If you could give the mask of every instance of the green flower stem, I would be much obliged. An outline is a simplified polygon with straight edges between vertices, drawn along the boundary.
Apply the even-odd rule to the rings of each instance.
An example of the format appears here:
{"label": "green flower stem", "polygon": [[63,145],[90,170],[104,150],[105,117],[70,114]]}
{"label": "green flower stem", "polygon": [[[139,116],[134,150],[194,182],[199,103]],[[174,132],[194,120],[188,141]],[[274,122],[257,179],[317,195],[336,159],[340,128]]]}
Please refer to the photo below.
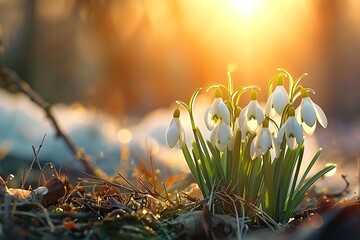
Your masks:
{"label": "green flower stem", "polygon": [[238,174],[240,165],[240,162],[244,162],[240,158],[241,150],[242,146],[241,135],[241,131],[239,130],[238,129],[236,133],[234,147],[231,153],[232,155],[232,159],[230,160],[232,163],[231,172],[230,174],[236,181],[233,182],[233,186],[236,186],[240,184],[239,181],[239,176],[242,176]]}
{"label": "green flower stem", "polygon": [[275,198],[275,194],[273,180],[274,175],[273,172],[273,168],[271,165],[271,159],[270,154],[268,151],[263,157],[263,166],[264,180],[265,186],[267,190],[265,194],[266,194],[264,200],[265,208],[268,215],[272,216],[275,214],[275,210],[274,205],[270,200]]}
{"label": "green flower stem", "polygon": [[[200,170],[201,173],[204,178],[204,181],[209,190],[210,190],[212,185],[212,180],[211,182],[210,178],[209,174],[211,174],[211,172],[208,172],[204,163],[204,162],[201,149],[199,151],[198,146],[198,144],[194,141],[192,144],[192,149],[195,155],[196,162],[199,166]],[[200,160],[200,162],[197,161]]]}
{"label": "green flower stem", "polygon": [[297,166],[295,172],[294,177],[292,181],[292,185],[289,196],[288,200],[286,204],[288,205],[291,200],[292,198],[293,200],[294,192],[296,195],[295,188],[295,187],[297,183],[298,177],[300,170],[302,162],[304,151],[304,147],[302,144],[299,156],[297,163]]}
{"label": "green flower stem", "polygon": [[295,97],[296,97],[295,93],[298,85],[302,78],[308,75],[307,73],[304,73],[299,77],[298,78],[293,85],[292,89],[291,87],[290,96],[290,102],[291,102],[295,101]]}
{"label": "green flower stem", "polygon": [[204,185],[207,183],[204,183],[204,179],[198,163],[197,160],[196,153],[195,155],[194,148],[192,151],[195,162],[196,170],[199,174],[199,180],[198,184],[200,188],[200,190],[201,190],[204,197],[204,198],[208,196],[209,196],[209,191],[207,187]]}
{"label": "green flower stem", "polygon": [[181,148],[186,161],[194,178],[196,182],[198,182],[200,181],[199,172],[198,172],[194,162],[194,159],[192,158],[187,146],[186,142],[182,148]]}
{"label": "green flower stem", "polygon": [[219,181],[223,178],[224,174],[224,171],[220,163],[221,162],[220,153],[218,150],[219,149],[214,148],[214,147],[209,140],[208,142],[207,140],[207,144],[209,149],[212,154],[213,158],[212,157],[213,168],[215,171],[215,173],[214,182]]}

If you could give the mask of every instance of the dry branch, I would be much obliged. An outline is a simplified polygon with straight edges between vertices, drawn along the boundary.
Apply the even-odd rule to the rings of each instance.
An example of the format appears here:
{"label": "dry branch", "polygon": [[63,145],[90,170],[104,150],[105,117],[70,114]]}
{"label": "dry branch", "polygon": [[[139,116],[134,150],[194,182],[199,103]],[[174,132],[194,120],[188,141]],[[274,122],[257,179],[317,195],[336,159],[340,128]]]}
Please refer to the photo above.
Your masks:
{"label": "dry branch", "polygon": [[76,145],[63,131],[59,125],[52,112],[51,105],[46,101],[38,94],[24,81],[12,70],[4,67],[0,68],[0,77],[7,87],[15,87],[16,89],[24,94],[33,102],[43,110],[55,129],[57,137],[62,138],[66,145],[73,154],[82,164],[85,170],[85,172],[99,176],[106,176],[99,168],[92,166],[91,161],[91,157],[87,155],[84,151],[79,149]]}

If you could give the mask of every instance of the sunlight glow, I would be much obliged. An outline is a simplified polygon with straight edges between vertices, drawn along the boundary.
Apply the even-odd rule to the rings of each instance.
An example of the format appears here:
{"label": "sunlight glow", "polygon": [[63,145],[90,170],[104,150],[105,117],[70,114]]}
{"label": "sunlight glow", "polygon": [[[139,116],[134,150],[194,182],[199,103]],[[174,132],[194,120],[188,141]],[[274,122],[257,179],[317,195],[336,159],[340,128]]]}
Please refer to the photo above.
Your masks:
{"label": "sunlight glow", "polygon": [[132,133],[127,129],[123,129],[119,130],[117,137],[119,142],[122,144],[127,144],[131,141],[132,137]]}
{"label": "sunlight glow", "polygon": [[80,123],[84,122],[85,112],[85,107],[80,103],[75,103],[71,105],[70,108],[72,111],[71,113],[73,118],[76,122]]}
{"label": "sunlight glow", "polygon": [[242,16],[248,17],[253,14],[256,9],[260,6],[261,2],[260,0],[230,0],[229,4],[231,8],[235,11],[240,12]]}
{"label": "sunlight glow", "polygon": [[151,156],[152,155],[156,155],[159,152],[160,148],[159,144],[155,139],[151,138],[150,139],[149,137],[148,142],[147,144],[150,151]]}

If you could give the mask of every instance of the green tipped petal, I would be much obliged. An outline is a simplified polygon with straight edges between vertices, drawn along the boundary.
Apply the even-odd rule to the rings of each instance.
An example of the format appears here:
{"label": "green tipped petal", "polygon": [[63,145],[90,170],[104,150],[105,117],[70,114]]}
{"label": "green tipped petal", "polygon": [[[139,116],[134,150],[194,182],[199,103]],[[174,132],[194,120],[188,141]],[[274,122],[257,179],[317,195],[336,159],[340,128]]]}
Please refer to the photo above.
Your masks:
{"label": "green tipped petal", "polygon": [[302,98],[306,98],[309,97],[308,93],[306,89],[302,88],[301,91],[301,96]]}
{"label": "green tipped petal", "polygon": [[220,88],[217,88],[215,91],[215,98],[221,98],[222,96],[222,92]]}
{"label": "green tipped petal", "polygon": [[282,75],[278,75],[280,76],[277,78],[277,86],[283,86],[284,84],[284,77]]}
{"label": "green tipped petal", "polygon": [[289,117],[294,116],[295,116],[295,111],[294,107],[291,106],[289,109]]}
{"label": "green tipped petal", "polygon": [[254,89],[251,93],[251,100],[257,100],[257,93]]}
{"label": "green tipped petal", "polygon": [[173,117],[175,118],[179,118],[180,116],[180,112],[179,108],[176,108],[173,113]]}

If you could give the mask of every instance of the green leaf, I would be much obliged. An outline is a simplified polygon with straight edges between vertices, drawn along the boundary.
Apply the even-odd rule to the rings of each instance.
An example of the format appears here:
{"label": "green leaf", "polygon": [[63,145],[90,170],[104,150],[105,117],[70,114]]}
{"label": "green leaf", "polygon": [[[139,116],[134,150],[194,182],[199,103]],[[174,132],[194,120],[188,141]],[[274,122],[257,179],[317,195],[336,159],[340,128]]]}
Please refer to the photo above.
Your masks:
{"label": "green leaf", "polygon": [[213,156],[213,162],[212,160],[213,165],[216,175],[217,176],[213,179],[218,181],[224,178],[224,172],[220,163],[221,159],[220,158],[220,152],[215,148],[213,146],[210,141],[207,141],[207,144]]}
{"label": "green leaf", "polygon": [[[197,160],[199,159],[201,164],[201,168],[199,167],[200,170],[203,177],[204,177],[208,190],[211,190],[212,186],[212,181],[209,175],[212,172],[209,172],[206,168],[203,152],[202,151],[197,141],[194,141],[192,144],[192,149],[195,155],[196,159]],[[195,164],[199,165],[197,161],[196,160]]]}
{"label": "green leaf", "polygon": [[[302,162],[304,151],[304,145],[302,145],[301,148],[297,162],[297,165],[294,176],[293,175],[292,185],[289,196],[288,201],[289,201],[293,198],[294,192],[298,177]],[[296,195],[296,192],[295,193]]]}
{"label": "green leaf", "polygon": [[210,174],[211,172],[211,176],[213,176],[212,172],[211,163],[211,157],[208,150],[207,146],[201,133],[198,127],[196,127],[195,132],[195,133],[198,137],[198,139],[200,142],[202,148],[205,155],[205,156],[204,160],[206,169]]}
{"label": "green leaf", "polygon": [[328,166],[323,169],[316,174],[305,183],[304,186],[302,186],[293,199],[289,203],[289,205],[287,209],[286,208],[285,216],[283,220],[288,220],[288,219],[295,209],[303,199],[306,195],[307,190],[321,177],[328,172],[334,168],[336,167],[334,166]]}
{"label": "green leaf", "polygon": [[271,155],[268,153],[264,155],[263,160],[264,183],[266,188],[268,192],[267,199],[265,207],[267,209],[267,213],[271,216],[273,216],[274,212],[274,202],[275,194],[274,196],[273,176],[273,170],[271,164],[271,159],[269,155]]}
{"label": "green leaf", "polygon": [[199,180],[199,174],[196,168],[194,161],[191,156],[186,143],[185,143],[183,147],[182,146],[182,151],[188,166],[189,166],[190,170],[192,174],[195,179],[196,182],[200,181]]}
{"label": "green leaf", "polygon": [[307,176],[313,166],[319,157],[321,153],[322,149],[320,148],[315,155],[309,164],[304,173],[296,189],[297,192],[300,186],[301,187]]}
{"label": "green leaf", "polygon": [[197,183],[199,187],[202,192],[204,198],[208,197],[210,192],[208,188],[207,189],[206,184],[201,171],[198,164],[197,160],[198,160],[194,151],[194,149],[192,149],[193,156],[195,163],[197,172],[199,173],[199,181],[198,179]]}

